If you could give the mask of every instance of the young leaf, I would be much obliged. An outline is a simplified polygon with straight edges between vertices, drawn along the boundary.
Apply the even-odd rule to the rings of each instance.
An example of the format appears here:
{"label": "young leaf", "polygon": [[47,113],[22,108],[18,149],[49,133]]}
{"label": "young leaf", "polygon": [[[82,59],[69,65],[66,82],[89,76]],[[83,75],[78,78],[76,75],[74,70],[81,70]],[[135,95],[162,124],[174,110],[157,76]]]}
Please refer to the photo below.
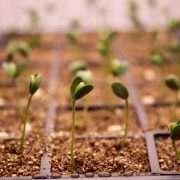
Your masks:
{"label": "young leaf", "polygon": [[111,67],[111,73],[115,76],[122,75],[123,74],[128,70],[129,66],[127,62],[119,60],[120,59],[113,59],[111,62],[110,67],[111,65],[110,69]]}
{"label": "young leaf", "polygon": [[71,96],[73,100],[74,98],[74,96],[76,88],[81,82],[83,82],[81,77],[75,77],[72,82],[71,85]]}
{"label": "young leaf", "polygon": [[87,94],[93,89],[93,85],[87,84],[86,86],[85,84],[83,85],[79,88],[77,86],[78,90],[77,88],[74,95],[74,99],[77,100],[81,98]]}
{"label": "young leaf", "polygon": [[180,88],[180,78],[179,78],[175,75],[171,74],[167,76],[165,80],[165,84],[171,89],[175,91],[178,91]]}
{"label": "young leaf", "polygon": [[115,95],[123,99],[127,99],[129,95],[129,93],[126,87],[124,87],[126,86],[119,82],[114,82],[114,84],[113,82],[111,86],[113,91]]}
{"label": "young leaf", "polygon": [[36,94],[35,93],[39,88],[41,81],[41,74],[33,74],[35,75],[31,75],[31,79],[29,87],[29,93],[32,95]]}
{"label": "young leaf", "polygon": [[8,76],[13,78],[16,77],[17,71],[17,67],[15,63],[14,62],[10,62],[8,63],[4,62],[2,65],[2,66],[4,70],[7,75]]}
{"label": "young leaf", "polygon": [[164,56],[160,51],[156,50],[152,50],[151,55],[151,62],[156,65],[161,66],[165,63],[165,57]]}
{"label": "young leaf", "polygon": [[169,127],[171,134],[171,139],[177,141],[175,140],[180,140],[180,120],[179,120],[174,123],[170,123]]}
{"label": "young leaf", "polygon": [[82,78],[82,80],[86,83],[92,83],[93,75],[91,71],[89,70],[81,70],[77,72],[76,75]]}
{"label": "young leaf", "polygon": [[109,51],[109,47],[108,44],[102,41],[100,41],[97,45],[97,49],[99,52],[101,54],[105,56],[107,55]]}
{"label": "young leaf", "polygon": [[87,63],[83,60],[78,60],[74,61],[69,65],[68,70],[70,73],[74,75],[76,73],[81,70],[83,70],[87,69]]}

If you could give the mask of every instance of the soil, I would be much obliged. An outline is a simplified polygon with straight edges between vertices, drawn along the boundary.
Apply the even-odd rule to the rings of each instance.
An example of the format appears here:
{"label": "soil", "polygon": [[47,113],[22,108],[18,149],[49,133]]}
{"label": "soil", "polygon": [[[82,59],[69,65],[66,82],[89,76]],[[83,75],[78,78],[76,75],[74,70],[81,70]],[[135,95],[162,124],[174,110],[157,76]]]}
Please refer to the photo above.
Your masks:
{"label": "soil", "polygon": [[[146,111],[148,118],[148,124],[146,128],[145,129],[146,131],[159,130],[168,130],[169,126],[168,128],[170,122],[173,122],[172,117],[173,119],[173,113],[172,106],[166,106],[164,107],[148,107],[147,106]],[[177,119],[179,119],[180,117],[180,110],[179,105],[176,112],[177,114]]]}
{"label": "soil", "polygon": [[[154,66],[147,63],[148,64],[141,64],[139,65],[135,64],[131,66],[132,68],[130,69],[132,73],[133,77],[136,81],[135,81],[138,92],[139,95],[142,102],[146,104],[147,102],[148,104],[147,97],[151,98],[151,102],[153,101],[164,100],[173,101],[175,97],[175,93],[166,86],[164,82],[165,77],[169,74],[174,74],[175,72],[175,64],[171,63],[169,63],[163,67],[163,74],[161,74],[161,69],[157,67],[154,67]],[[165,95],[169,94],[168,95],[168,96]]]}
{"label": "soil", "polygon": [[32,135],[26,139],[25,143],[25,147],[23,153],[19,151],[18,142],[17,140],[5,141],[0,143],[0,177],[5,176],[11,177],[11,176],[15,177],[16,176],[30,176],[34,175],[39,174],[40,169],[40,159],[43,152],[43,145],[41,139],[41,135],[39,134],[34,134]]}
{"label": "soil", "polygon": [[[15,108],[11,108],[9,109],[0,109],[0,115],[1,113],[0,120],[0,133],[5,133],[9,136],[19,136],[21,132],[21,124],[22,118],[18,118],[17,113]],[[41,108],[34,108],[32,107],[30,111],[30,113],[27,128],[27,134],[32,134],[41,130],[42,130],[45,116],[45,110]],[[1,140],[1,136],[0,138]]]}
{"label": "soil", "polygon": [[[171,140],[170,138],[164,138],[160,137],[156,139],[157,152],[158,152],[159,161],[161,169],[167,171],[180,171],[180,160],[177,160],[177,159],[174,152]],[[179,150],[180,148],[180,142],[177,142],[176,144],[178,148]]]}
{"label": "soil", "polygon": [[96,139],[92,138],[80,140],[76,140],[75,151],[75,160],[78,167],[74,170],[72,168],[69,155],[70,141],[64,141],[60,138],[56,138],[52,140],[54,144],[53,148],[52,167],[52,173],[69,174],[74,173],[74,172],[82,174],[89,172],[98,173],[104,171],[117,174],[121,174],[125,172],[131,172],[135,174],[146,173],[150,172],[150,168],[147,155],[147,152],[144,140],[140,138],[128,138],[126,146],[122,149],[121,143],[121,139]]}
{"label": "soil", "polygon": [[[124,130],[124,110],[122,109],[116,109],[114,113],[109,110],[99,110],[89,111],[87,119],[87,123],[85,127],[82,125],[84,121],[83,120],[84,116],[82,111],[77,111],[76,114],[76,133],[79,134],[123,134]],[[62,132],[65,134],[70,134],[71,130],[72,119],[72,115],[71,111],[67,111],[59,110],[57,116],[55,124],[55,131],[60,133]],[[138,119],[134,110],[130,108],[129,121],[128,134],[132,134],[136,132],[140,132],[140,128],[138,124]]]}

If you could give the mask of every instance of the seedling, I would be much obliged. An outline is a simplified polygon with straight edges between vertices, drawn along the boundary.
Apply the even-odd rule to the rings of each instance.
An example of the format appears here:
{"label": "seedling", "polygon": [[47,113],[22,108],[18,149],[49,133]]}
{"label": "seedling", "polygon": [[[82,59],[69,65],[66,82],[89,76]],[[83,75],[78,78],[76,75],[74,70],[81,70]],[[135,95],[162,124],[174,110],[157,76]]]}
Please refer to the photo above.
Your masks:
{"label": "seedling", "polygon": [[26,108],[24,112],[23,118],[22,121],[22,127],[23,125],[22,129],[20,141],[20,150],[23,151],[24,147],[25,134],[26,130],[26,125],[28,120],[30,107],[32,98],[33,96],[39,88],[41,81],[41,74],[33,74],[35,75],[31,75],[31,78],[29,86],[29,95],[30,93],[28,100]]}
{"label": "seedling", "polygon": [[71,85],[71,91],[72,107],[72,122],[71,139],[70,155],[71,159],[72,167],[75,168],[76,166],[74,158],[74,152],[75,136],[75,109],[76,101],[80,99],[84,96],[88,94],[93,89],[93,85],[89,84],[87,84],[84,82],[83,82],[82,78],[81,78],[77,76],[77,77],[74,78]]}
{"label": "seedling", "polygon": [[78,71],[82,70],[86,70],[87,68],[87,64],[85,60],[76,60],[74,61],[69,65],[68,70],[72,75],[75,75]]}
{"label": "seedling", "polygon": [[138,15],[138,4],[133,0],[131,0],[129,3],[129,17],[133,25],[136,29],[141,30],[143,29],[143,26],[141,21]]}
{"label": "seedling", "polygon": [[111,55],[111,45],[117,34],[117,32],[112,30],[108,30],[105,34],[103,34],[100,40],[97,45],[97,49],[98,51],[102,56],[104,60],[104,70],[107,75],[109,72],[110,63]]}
{"label": "seedling", "polygon": [[[164,72],[163,67],[165,63],[165,57],[159,50],[155,49],[153,50],[152,50],[150,55],[151,61],[151,63],[160,69],[160,80],[162,81],[164,76]],[[162,84],[164,83],[161,83],[160,90],[160,97],[161,99],[164,95],[163,88]]]}
{"label": "seedling", "polygon": [[169,23],[169,29],[172,33],[173,32],[177,31],[180,27],[180,20],[178,19],[171,19]]}
{"label": "seedling", "polygon": [[176,77],[178,76],[171,74],[167,76],[165,80],[165,84],[172,90],[176,93],[176,96],[175,101],[173,107],[173,120],[177,119],[176,110],[177,109],[178,97],[180,89],[180,78]]}
{"label": "seedling", "polygon": [[7,46],[6,57],[7,61],[13,61],[15,60],[15,56],[16,54],[20,54],[23,60],[27,60],[28,59],[28,55],[29,53],[30,47],[28,43],[23,41],[19,42],[15,41],[10,41]]}
{"label": "seedling", "polygon": [[[77,76],[82,78],[83,82],[85,82],[87,84],[92,84],[93,76],[92,72],[89,70],[80,70],[82,71],[78,71],[76,74]],[[88,115],[88,107],[89,109],[88,104],[89,104],[88,101],[88,97],[85,97],[84,100],[83,113],[82,124],[82,128],[86,128],[87,121]]]}
{"label": "seedling", "polygon": [[[18,88],[17,83],[17,79],[20,75],[22,73],[23,69],[21,65],[22,64],[16,64],[13,62],[4,62],[2,66],[6,74],[12,81],[13,85],[15,89],[16,104],[17,112],[18,116],[21,117],[21,108],[20,97]],[[6,86],[6,81],[5,84]]]}
{"label": "seedling", "polygon": [[176,141],[180,140],[180,120],[179,120],[174,123],[170,123],[169,126],[170,131],[170,135],[172,142],[173,147],[175,152],[175,154],[178,160],[180,160],[180,152],[177,148],[176,143]]}
{"label": "seedling", "polygon": [[180,59],[179,61],[180,53],[180,40],[175,38],[175,39],[170,40],[168,44],[166,45],[165,49],[169,52],[170,52],[172,56],[171,59],[173,60],[174,64],[174,68],[175,68],[177,73],[180,73]]}
{"label": "seedling", "polygon": [[117,76],[122,75],[128,70],[129,66],[129,65],[126,61],[122,61],[116,58],[116,59],[111,60],[110,67],[110,71],[113,76]]}
{"label": "seedling", "polygon": [[126,139],[128,131],[129,114],[129,105],[128,100],[129,94],[128,90],[125,85],[119,82],[113,82],[111,86],[112,88],[113,93],[118,97],[124,100],[125,100],[125,117],[124,115],[125,125],[123,139],[122,143],[122,147],[124,147],[126,143]]}

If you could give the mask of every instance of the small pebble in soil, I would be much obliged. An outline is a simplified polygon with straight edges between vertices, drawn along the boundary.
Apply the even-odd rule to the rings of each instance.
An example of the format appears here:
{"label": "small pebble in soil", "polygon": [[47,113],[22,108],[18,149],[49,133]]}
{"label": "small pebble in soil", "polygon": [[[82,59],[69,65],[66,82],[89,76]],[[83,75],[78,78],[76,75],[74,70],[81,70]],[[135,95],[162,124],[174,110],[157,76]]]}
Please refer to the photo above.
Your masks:
{"label": "small pebble in soil", "polygon": [[122,174],[124,175],[122,176],[128,177],[133,176],[133,173],[131,172],[126,172]]}
{"label": "small pebble in soil", "polygon": [[48,175],[46,174],[38,174],[32,177],[35,179],[44,179],[48,178]]}
{"label": "small pebble in soil", "polygon": [[94,174],[90,172],[89,172],[84,175],[88,178],[94,177]]}
{"label": "small pebble in soil", "polygon": [[55,174],[57,173],[53,174],[52,173],[51,178],[56,179],[61,177],[61,174]]}
{"label": "small pebble in soil", "polygon": [[101,172],[97,174],[99,175],[97,176],[102,177],[110,177],[112,175],[108,172]]}
{"label": "small pebble in soil", "polygon": [[78,174],[71,174],[71,177],[74,178],[79,178],[81,176]]}
{"label": "small pebble in soil", "polygon": [[148,69],[147,69],[144,74],[144,78],[147,80],[151,81],[155,79],[156,78],[156,74],[154,70]]}
{"label": "small pebble in soil", "polygon": [[4,141],[3,140],[8,138],[10,136],[5,132],[0,132],[0,141]]}

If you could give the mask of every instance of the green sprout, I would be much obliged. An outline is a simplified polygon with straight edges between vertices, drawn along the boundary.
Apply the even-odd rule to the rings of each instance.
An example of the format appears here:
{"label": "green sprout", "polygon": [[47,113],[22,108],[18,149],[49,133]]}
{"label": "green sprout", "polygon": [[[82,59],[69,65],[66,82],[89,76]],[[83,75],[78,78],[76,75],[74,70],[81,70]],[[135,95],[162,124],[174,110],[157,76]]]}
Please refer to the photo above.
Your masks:
{"label": "green sprout", "polygon": [[133,25],[136,29],[141,30],[143,29],[143,26],[141,20],[139,19],[138,12],[138,7],[137,3],[133,0],[131,0],[129,3],[129,17]]}
{"label": "green sprout", "polygon": [[[20,64],[16,64],[13,62],[4,62],[2,66],[6,74],[9,78],[11,78],[13,85],[15,89],[16,104],[16,108],[18,116],[21,117],[21,107],[20,98],[19,91],[17,83],[17,79],[21,74],[23,70],[22,65]],[[5,85],[6,87],[6,83],[5,81]]]}
{"label": "green sprout", "polygon": [[37,10],[32,7],[28,7],[27,12],[27,13],[29,20],[31,29],[34,30],[36,29],[39,23],[39,15]]}
{"label": "green sprout", "polygon": [[[93,76],[92,72],[89,70],[81,70],[77,72],[76,75],[77,76],[82,78],[83,82],[85,82],[87,84],[92,84]],[[89,109],[88,103],[89,105],[88,101],[88,97],[85,97],[84,100],[83,113],[82,124],[82,128],[86,128],[88,115],[88,107]]]}
{"label": "green sprout", "polygon": [[172,33],[173,32],[179,29],[180,27],[180,20],[178,19],[171,19],[169,23],[169,29]]}
{"label": "green sprout", "polygon": [[100,40],[97,45],[97,49],[98,51],[102,56],[104,60],[104,67],[105,73],[109,73],[109,68],[111,56],[111,45],[113,41],[117,35],[117,32],[113,30],[110,30],[110,29],[104,33],[100,39]]}
{"label": "green sprout", "polygon": [[75,168],[76,166],[74,158],[74,152],[75,136],[75,109],[76,101],[80,99],[84,96],[88,94],[93,89],[93,85],[89,84],[87,84],[84,82],[83,82],[82,78],[81,78],[77,76],[77,77],[74,78],[71,85],[71,91],[72,107],[72,122],[71,139],[71,145],[70,150],[71,156],[70,154],[72,165],[72,167]]}
{"label": "green sprout", "polygon": [[180,40],[175,38],[171,40],[170,41],[165,47],[165,49],[169,52],[170,52],[172,57],[171,57],[174,62],[174,65],[177,73],[180,72],[180,59],[179,61],[180,55]]}
{"label": "green sprout", "polygon": [[124,147],[126,143],[126,139],[128,131],[128,127],[129,115],[129,105],[128,100],[129,94],[128,90],[125,85],[119,82],[113,82],[111,86],[113,93],[118,97],[124,100],[125,100],[125,118],[124,116],[125,123],[125,127],[124,134],[123,138],[122,147]]}
{"label": "green sprout", "polygon": [[164,71],[163,67],[166,61],[165,56],[164,57],[163,53],[156,49],[155,49],[151,51],[150,57],[151,61],[150,62],[154,65],[160,69],[160,79],[162,82],[161,81],[160,92],[160,97],[161,99],[164,95],[163,88],[163,83]]}
{"label": "green sprout", "polygon": [[21,55],[23,60],[27,60],[30,48],[30,47],[28,43],[23,41],[19,42],[12,40],[14,41],[10,41],[7,46],[6,57],[7,61],[11,61],[15,60],[15,56],[16,54],[20,54]]}
{"label": "green sprout", "polygon": [[180,150],[179,152],[176,145],[176,141],[180,140],[180,120],[177,121],[173,123],[170,123],[169,126],[170,131],[170,135],[172,142],[173,147],[175,152],[175,154],[178,160],[180,160]]}
{"label": "green sprout", "polygon": [[121,61],[120,59],[114,58],[116,59],[111,60],[110,67],[110,71],[112,75],[113,73],[113,76],[117,76],[122,75],[128,70],[129,66],[129,64],[125,61]]}
{"label": "green sprout", "polygon": [[86,70],[87,69],[87,65],[86,61],[82,60],[76,60],[74,61],[69,65],[68,70],[72,75],[76,74],[78,71],[82,70]]}
{"label": "green sprout", "polygon": [[167,76],[165,80],[165,83],[171,90],[175,91],[176,95],[176,97],[173,107],[173,119],[174,121],[177,117],[176,112],[178,100],[178,97],[180,89],[180,78],[179,78],[175,75],[171,74]]}
{"label": "green sprout", "polygon": [[26,108],[24,112],[24,113],[22,121],[23,124],[20,141],[20,150],[23,151],[24,147],[25,134],[26,130],[26,126],[28,119],[29,113],[31,102],[33,96],[39,88],[41,81],[41,74],[33,74],[35,75],[31,75],[31,78],[29,86],[29,95],[30,93],[28,100]]}

